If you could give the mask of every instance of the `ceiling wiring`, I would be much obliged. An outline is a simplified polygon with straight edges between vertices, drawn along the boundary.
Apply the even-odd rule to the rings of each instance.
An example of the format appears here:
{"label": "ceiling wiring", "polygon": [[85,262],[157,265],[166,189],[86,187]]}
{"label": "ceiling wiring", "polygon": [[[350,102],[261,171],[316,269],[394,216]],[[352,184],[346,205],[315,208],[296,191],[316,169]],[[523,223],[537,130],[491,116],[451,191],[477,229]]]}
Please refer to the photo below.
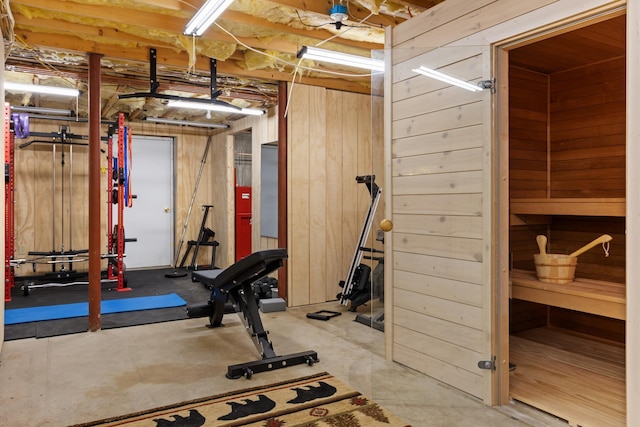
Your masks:
{"label": "ceiling wiring", "polygon": [[[259,50],[247,45],[241,41],[234,35],[216,22],[214,23],[217,27],[235,40],[238,44],[251,51],[265,56],[292,67],[296,67],[297,65],[280,57]],[[353,73],[346,73],[318,68],[299,65],[298,68],[310,71],[314,71],[344,77],[364,77],[371,76],[372,73],[357,74]],[[323,43],[332,39],[338,35],[336,35],[319,43]]]}
{"label": "ceiling wiring", "polygon": [[13,15],[9,6],[9,1],[2,0],[0,12],[1,16],[0,29],[5,40],[4,42],[5,44],[4,56],[5,62],[7,58],[8,58],[13,46],[15,39],[15,34],[14,29],[15,23]]}
{"label": "ceiling wiring", "polygon": [[[369,18],[374,15],[373,11],[370,11],[369,15],[359,21],[358,24],[365,22],[367,23],[367,26],[370,27],[378,28],[382,28],[382,25],[378,24],[375,24],[366,22]],[[351,2],[347,1],[347,10],[348,14],[352,19],[357,21],[358,19],[351,13],[350,8],[350,3]],[[380,5],[379,8],[386,4],[387,0],[383,0]]]}
{"label": "ceiling wiring", "polygon": [[74,87],[76,87],[78,81],[74,81],[66,76],[54,66],[52,64],[44,62],[38,54],[41,52],[36,48],[27,43],[23,38],[16,34],[15,37],[15,44],[20,46],[24,49],[34,53],[34,57],[37,62],[45,69],[50,71],[53,75],[58,77],[62,79],[67,82]]}

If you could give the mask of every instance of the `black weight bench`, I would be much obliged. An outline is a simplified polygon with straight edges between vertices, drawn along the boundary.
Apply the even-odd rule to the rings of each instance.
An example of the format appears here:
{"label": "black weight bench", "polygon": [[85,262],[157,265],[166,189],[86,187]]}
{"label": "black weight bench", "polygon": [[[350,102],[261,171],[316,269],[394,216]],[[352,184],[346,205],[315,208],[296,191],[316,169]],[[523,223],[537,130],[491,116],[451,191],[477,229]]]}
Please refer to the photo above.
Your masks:
{"label": "black weight bench", "polygon": [[209,317],[210,323],[209,327],[216,327],[221,326],[226,304],[230,297],[240,316],[253,342],[261,356],[261,360],[228,366],[227,378],[235,379],[243,376],[249,379],[254,373],[283,368],[304,363],[311,365],[319,361],[315,351],[309,351],[281,356],[276,356],[272,343],[267,339],[268,332],[264,330],[258,309],[258,304],[253,295],[252,284],[256,281],[281,267],[284,260],[288,257],[286,249],[274,249],[255,252],[223,270],[202,270],[193,272],[193,278],[207,286],[212,290],[208,303],[186,306],[189,318]]}

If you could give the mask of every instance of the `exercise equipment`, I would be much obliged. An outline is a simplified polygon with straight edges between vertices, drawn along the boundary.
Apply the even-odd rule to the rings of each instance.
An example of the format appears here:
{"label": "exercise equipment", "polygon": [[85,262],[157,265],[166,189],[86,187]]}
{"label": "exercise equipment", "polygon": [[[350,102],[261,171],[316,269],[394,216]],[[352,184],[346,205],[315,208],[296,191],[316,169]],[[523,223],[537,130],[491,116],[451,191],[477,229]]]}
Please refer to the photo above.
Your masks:
{"label": "exercise equipment", "polygon": [[[373,260],[378,263],[374,269],[369,280],[365,291],[359,294],[359,299],[365,303],[370,300],[379,299],[382,303],[384,300],[384,256],[373,256],[374,250],[367,248],[363,248],[372,251],[371,255],[362,256],[363,258]],[[384,331],[384,310],[382,309],[376,315],[371,315],[360,313],[356,315],[355,321],[376,329],[380,331]],[[379,230],[376,240],[384,243],[384,232]],[[382,253],[384,252],[375,250],[375,253]]]}
{"label": "exercise equipment", "polygon": [[[174,257],[174,271],[165,275],[168,278],[177,278],[186,276],[185,272],[177,271],[177,263],[183,244],[185,235],[190,218],[193,206],[205,164],[212,139],[210,135],[207,140],[204,152],[201,161],[199,170],[194,188],[183,227],[178,245]],[[210,269],[214,268],[213,261]],[[213,250],[215,251],[215,246]]]}
{"label": "exercise equipment", "polygon": [[204,211],[200,229],[197,240],[189,240],[187,243],[188,246],[180,263],[180,268],[184,268],[184,264],[190,253],[193,247],[193,253],[191,261],[188,267],[191,270],[198,270],[197,261],[197,256],[201,246],[211,247],[212,249],[210,269],[215,269],[215,264],[216,250],[220,243],[215,240],[215,232],[206,226],[206,223],[209,211],[214,206],[210,205],[203,205],[202,207]]}
{"label": "exercise equipment", "polygon": [[[125,242],[135,242],[136,238],[126,238],[124,228],[124,208],[132,206],[132,199],[136,197],[131,192],[131,184],[129,179],[131,142],[131,133],[124,123],[124,114],[119,112],[117,124],[109,126],[107,139],[107,162],[109,169],[107,184],[108,205],[107,216],[107,254],[101,254],[101,259],[107,259],[107,270],[101,283],[116,283],[115,291],[131,291],[126,285],[124,257]],[[52,266],[52,271],[42,275],[26,276],[22,287],[23,295],[28,296],[31,291],[39,288],[72,286],[77,285],[88,285],[88,281],[79,281],[75,279],[86,278],[86,273],[73,270],[72,264],[87,261],[88,249],[76,250],[65,250],[63,244],[61,250],[54,250],[46,252],[33,251],[27,252],[32,258],[14,260],[14,265],[32,263],[34,272],[36,264],[47,264]],[[85,139],[86,137],[69,133],[66,127],[62,126],[59,133],[53,134],[31,133],[32,136],[51,136],[55,139],[59,139],[62,145],[69,145],[69,162],[72,167],[72,145],[87,145],[73,142],[72,139]],[[117,207],[117,224],[113,225],[113,204]],[[113,138],[117,133],[117,157],[114,157],[114,143]],[[23,148],[35,142],[50,142],[48,141],[30,141],[19,147]],[[73,192],[70,172],[69,191]],[[71,219],[70,221],[69,242],[71,247]],[[69,211],[71,211],[71,198],[69,198]],[[53,239],[55,247],[55,229]],[[55,190],[55,173],[53,183]],[[55,141],[53,147],[55,157]],[[64,156],[61,162],[64,166]],[[69,268],[63,268],[66,263]],[[51,203],[55,204],[55,197]],[[58,264],[61,268],[57,269]]]}
{"label": "exercise equipment", "polygon": [[[118,113],[116,128],[110,127],[107,142],[107,163],[110,169],[109,178],[107,182],[107,193],[110,197],[107,212],[107,280],[116,281],[116,290],[120,292],[132,291],[126,284],[125,272],[126,268],[124,261],[125,255],[125,242],[134,242],[138,239],[125,237],[124,220],[124,207],[132,207],[132,201],[134,197],[131,192],[130,174],[129,174],[131,162],[131,143],[132,135],[129,128],[124,125],[124,113]],[[117,158],[113,157],[113,137],[117,132]],[[117,223],[113,225],[113,205],[117,206]]]}
{"label": "exercise equipment", "polygon": [[[5,311],[5,325],[72,318],[77,317],[84,317],[88,316],[88,302],[66,304],[10,309]],[[180,307],[187,304],[178,294],[170,294],[108,300],[101,301],[101,314],[107,314],[175,307]]]}
{"label": "exercise equipment", "polygon": [[[37,257],[26,261],[32,263],[35,273],[35,265],[40,263],[43,257],[49,259],[46,263],[51,265],[51,272],[43,275],[42,278],[53,280],[79,277],[77,272],[73,270],[73,263],[84,261],[75,257],[89,250],[74,250],[72,240],[72,221],[71,212],[73,212],[73,146],[87,146],[86,142],[75,142],[86,138],[85,136],[73,134],[69,130],[68,126],[60,126],[58,132],[30,132],[28,136],[46,138],[50,139],[33,139],[19,145],[20,150],[35,144],[50,144],[52,148],[52,166],[51,189],[51,233],[52,251],[29,251],[27,255]],[[56,241],[56,211],[56,197],[59,193],[61,206],[60,231],[61,241],[59,246]],[[68,203],[68,210],[64,209],[65,195],[65,167],[67,163],[67,156],[64,147],[68,147],[69,178],[68,185],[69,192]],[[56,162],[58,145],[60,145],[60,176],[61,182],[58,193],[56,181]],[[68,236],[68,249],[64,249],[65,224],[67,220],[69,225]],[[65,211],[69,211],[69,217],[65,220]],[[66,259],[66,262],[59,262],[58,258]]]}
{"label": "exercise equipment", "polygon": [[371,267],[365,264],[361,264],[364,252],[381,252],[374,249],[365,247],[365,244],[368,238],[374,218],[377,207],[383,190],[375,183],[375,175],[369,175],[365,176],[356,176],[356,182],[365,184],[371,196],[371,202],[358,240],[353,258],[345,281],[340,281],[339,285],[343,290],[337,296],[341,304],[346,306],[350,304],[350,311],[356,311],[357,307],[369,301],[371,293],[370,288],[369,279],[371,272]]}
{"label": "exercise equipment", "polygon": [[13,128],[14,124],[10,117],[10,104],[5,102],[3,119],[4,121],[5,183],[5,255],[5,302],[11,301],[11,290],[15,284],[15,266],[14,262],[15,252],[15,228],[14,224],[15,206],[14,156],[14,144],[15,136]]}
{"label": "exercise equipment", "polygon": [[284,260],[288,257],[286,249],[271,249],[253,253],[225,269],[207,270],[196,271],[192,273],[200,282],[211,287],[212,291],[208,303],[187,306],[187,313],[190,318],[209,317],[209,327],[215,328],[221,326],[226,304],[229,297],[234,306],[238,308],[239,315],[261,358],[255,361],[228,366],[226,377],[232,379],[239,378],[243,376],[248,379],[255,373],[278,369],[300,364],[312,365],[319,361],[316,351],[308,351],[281,356],[277,356],[263,326],[258,309],[258,305],[253,295],[252,284],[261,278],[283,266]]}
{"label": "exercise equipment", "polygon": [[321,310],[319,311],[305,314],[307,318],[326,321],[334,317],[340,316],[342,313],[334,311],[328,310]]}
{"label": "exercise equipment", "polygon": [[[34,144],[50,144],[52,148],[52,163],[51,214],[52,251],[30,251],[26,253],[32,258],[26,259],[13,259],[12,263],[14,267],[27,263],[31,263],[35,274],[37,264],[45,264],[51,266],[51,271],[40,275],[29,276],[27,282],[22,288],[24,295],[28,295],[30,288],[50,286],[48,284],[34,285],[34,280],[72,280],[85,274],[79,273],[73,269],[73,264],[88,260],[83,256],[88,250],[74,250],[72,240],[72,219],[70,214],[68,220],[69,227],[68,244],[69,249],[65,249],[64,241],[66,220],[64,216],[66,211],[70,213],[73,211],[72,201],[73,187],[73,147],[77,145],[86,147],[87,143],[74,141],[88,138],[81,135],[76,135],[70,132],[68,126],[60,126],[59,131],[46,133],[42,132],[29,132],[23,127],[28,126],[28,121],[14,115],[14,127],[17,119],[21,128],[20,136],[42,137],[50,139],[33,139],[19,145],[20,150]],[[60,156],[61,174],[60,172],[61,182],[59,194],[61,204],[65,203],[65,167],[67,163],[65,147],[68,147],[69,178],[68,187],[70,195],[68,199],[68,211],[61,207],[60,235],[62,239],[59,246],[56,242],[56,199],[57,194],[56,175],[57,145],[61,146]],[[12,182],[14,171],[12,166],[9,170],[8,179]],[[12,223],[9,228],[14,228]],[[10,220],[14,219],[12,214]]]}

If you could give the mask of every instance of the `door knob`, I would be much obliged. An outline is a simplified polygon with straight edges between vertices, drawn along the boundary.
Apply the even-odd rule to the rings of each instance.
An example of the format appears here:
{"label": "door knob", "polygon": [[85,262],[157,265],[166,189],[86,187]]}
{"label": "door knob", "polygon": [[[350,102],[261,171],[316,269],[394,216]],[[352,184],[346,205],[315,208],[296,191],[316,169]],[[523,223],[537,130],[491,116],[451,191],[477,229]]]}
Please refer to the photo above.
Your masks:
{"label": "door knob", "polygon": [[164,210],[167,214],[168,213],[170,212],[170,208],[169,207],[165,207]]}

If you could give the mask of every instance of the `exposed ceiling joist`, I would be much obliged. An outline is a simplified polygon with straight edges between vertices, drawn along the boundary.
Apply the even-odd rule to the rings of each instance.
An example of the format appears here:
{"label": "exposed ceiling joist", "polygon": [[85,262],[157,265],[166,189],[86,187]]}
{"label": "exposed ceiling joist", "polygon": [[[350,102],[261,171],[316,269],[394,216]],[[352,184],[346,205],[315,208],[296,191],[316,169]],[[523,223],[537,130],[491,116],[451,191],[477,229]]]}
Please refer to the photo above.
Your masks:
{"label": "exposed ceiling joist", "polygon": [[[295,56],[301,47],[320,45],[324,48],[364,56],[383,48],[384,27],[397,25],[443,0],[352,0],[339,2],[348,8],[347,24],[339,30],[328,13],[336,3],[329,0],[236,0],[218,20],[219,28],[214,24],[202,37],[195,39],[182,35],[183,27],[205,0],[111,0],[107,6],[102,0],[5,0],[13,15],[15,40],[11,46],[5,68],[45,79],[76,79],[78,87],[86,86],[87,52],[102,54],[102,71],[104,87],[103,105],[110,112],[129,111],[132,118],[146,114],[171,115],[179,112],[162,111],[163,104],[157,100],[146,104],[117,99],[117,94],[140,92],[147,87],[149,48],[156,48],[161,85],[158,89],[182,96],[207,96],[210,58],[217,59],[218,81],[224,100],[245,107],[267,108],[276,103],[277,81],[292,81],[295,74],[296,82],[352,92],[370,93],[370,79],[359,71],[305,61],[301,63]],[[214,116],[213,120],[225,120],[225,116]],[[80,99],[78,108],[82,109],[85,101]],[[41,96],[37,102],[47,102]]]}

